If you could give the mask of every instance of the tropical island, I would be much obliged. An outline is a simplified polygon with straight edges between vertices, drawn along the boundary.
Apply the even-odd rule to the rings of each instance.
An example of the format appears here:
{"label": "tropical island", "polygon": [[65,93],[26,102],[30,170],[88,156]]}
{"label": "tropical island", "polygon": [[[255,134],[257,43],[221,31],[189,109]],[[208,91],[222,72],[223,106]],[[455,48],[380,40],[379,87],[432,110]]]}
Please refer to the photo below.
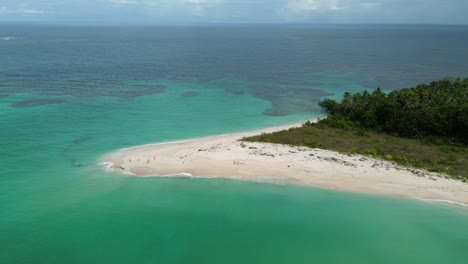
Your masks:
{"label": "tropical island", "polygon": [[319,103],[328,114],[325,118],[315,122],[306,122],[302,127],[246,138],[245,141],[254,142],[266,142],[326,149],[349,154],[360,154],[396,162],[401,165],[446,174],[453,178],[466,182],[468,180],[468,80],[444,79],[427,85],[421,84],[414,88],[395,90],[388,94],[384,93],[381,89],[377,89],[370,93],[366,91],[354,94],[345,93],[341,102],[327,98]]}
{"label": "tropical island", "polygon": [[128,174],[142,176],[210,177],[310,186],[345,191],[452,202],[464,205],[468,205],[468,166],[466,161],[468,157],[467,135],[468,121],[468,79],[445,79],[427,84],[422,84],[412,88],[398,90],[387,93],[378,88],[372,92],[345,93],[341,102],[326,98],[319,103],[328,114],[324,119],[254,131],[176,142],[153,144],[119,150],[103,157],[102,162],[108,170],[119,171]]}

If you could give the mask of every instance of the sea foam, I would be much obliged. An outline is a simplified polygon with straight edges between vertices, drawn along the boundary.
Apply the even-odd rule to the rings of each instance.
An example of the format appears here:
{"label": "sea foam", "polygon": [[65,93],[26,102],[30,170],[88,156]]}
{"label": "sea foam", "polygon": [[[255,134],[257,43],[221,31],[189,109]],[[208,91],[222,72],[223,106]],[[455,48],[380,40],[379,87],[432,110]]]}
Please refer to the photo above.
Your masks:
{"label": "sea foam", "polygon": [[113,171],[112,167],[114,164],[113,162],[107,161],[102,161],[104,162],[100,162],[99,165],[99,166],[104,167],[106,171]]}
{"label": "sea foam", "polygon": [[176,141],[168,142],[154,143],[142,145],[132,147],[124,148],[123,148],[118,151],[124,151],[133,149],[137,149],[151,146],[168,145],[173,144],[177,144],[191,142],[195,140],[195,139],[191,140],[186,140]]}
{"label": "sea foam", "polygon": [[9,36],[4,36],[6,37],[0,37],[0,40],[7,41],[15,40],[17,38]]}
{"label": "sea foam", "polygon": [[468,204],[463,203],[459,202],[451,201],[452,200],[435,199],[427,199],[416,197],[411,197],[411,198],[422,201],[436,203],[448,204],[465,207],[468,207]]}

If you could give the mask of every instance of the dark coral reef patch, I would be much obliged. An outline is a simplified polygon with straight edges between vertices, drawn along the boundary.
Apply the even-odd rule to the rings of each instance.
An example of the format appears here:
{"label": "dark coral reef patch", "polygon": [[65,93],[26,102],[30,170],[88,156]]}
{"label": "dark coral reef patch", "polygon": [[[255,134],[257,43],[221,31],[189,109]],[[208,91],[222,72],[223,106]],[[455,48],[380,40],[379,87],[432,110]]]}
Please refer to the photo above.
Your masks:
{"label": "dark coral reef patch", "polygon": [[256,86],[251,86],[243,90],[241,89],[227,89],[226,92],[233,94],[240,95],[246,93],[258,98],[270,101],[272,103],[272,107],[263,112],[264,115],[275,116],[283,116],[296,113],[313,112],[319,112],[321,109],[318,103],[322,97],[333,95],[333,94],[317,89],[305,88],[288,88],[266,85],[254,85]]}
{"label": "dark coral reef patch", "polygon": [[11,105],[12,107],[17,108],[33,107],[43,105],[56,104],[60,104],[66,102],[66,100],[54,99],[36,99],[34,100],[28,100],[15,103]]}
{"label": "dark coral reef patch", "polygon": [[189,92],[181,94],[182,97],[195,97],[200,95],[200,93],[196,92]]}

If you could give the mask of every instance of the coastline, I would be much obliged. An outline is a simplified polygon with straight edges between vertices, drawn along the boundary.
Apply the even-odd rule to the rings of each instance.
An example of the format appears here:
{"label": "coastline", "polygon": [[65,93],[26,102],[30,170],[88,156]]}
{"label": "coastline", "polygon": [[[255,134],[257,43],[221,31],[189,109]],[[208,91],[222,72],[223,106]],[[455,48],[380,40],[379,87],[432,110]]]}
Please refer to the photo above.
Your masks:
{"label": "coastline", "polygon": [[287,125],[250,131],[170,142],[149,144],[121,149],[106,155],[101,159],[101,163],[106,170],[137,176],[148,177],[162,176],[204,178],[219,178],[307,186],[339,191],[408,198],[431,202],[445,203],[468,207],[468,184],[458,181],[446,178],[439,174],[422,171],[409,170],[393,163],[358,155],[351,156],[327,150],[265,143],[240,142],[240,138],[283,130],[303,125],[300,122]]}

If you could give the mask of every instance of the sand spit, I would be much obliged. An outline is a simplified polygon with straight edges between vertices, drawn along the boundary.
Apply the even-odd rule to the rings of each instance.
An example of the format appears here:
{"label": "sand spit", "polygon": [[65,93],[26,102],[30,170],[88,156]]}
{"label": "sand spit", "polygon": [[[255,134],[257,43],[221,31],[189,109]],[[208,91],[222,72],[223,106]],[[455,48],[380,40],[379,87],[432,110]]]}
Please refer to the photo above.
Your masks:
{"label": "sand spit", "polygon": [[104,156],[101,161],[106,169],[138,176],[162,176],[222,178],[311,186],[342,191],[413,198],[427,201],[444,202],[460,205],[468,205],[468,184],[446,178],[438,174],[419,171],[409,170],[390,162],[357,155],[350,156],[326,150],[265,143],[252,143],[239,141],[242,137],[282,130],[301,125],[301,123],[253,131],[174,142],[147,145],[123,149]]}

